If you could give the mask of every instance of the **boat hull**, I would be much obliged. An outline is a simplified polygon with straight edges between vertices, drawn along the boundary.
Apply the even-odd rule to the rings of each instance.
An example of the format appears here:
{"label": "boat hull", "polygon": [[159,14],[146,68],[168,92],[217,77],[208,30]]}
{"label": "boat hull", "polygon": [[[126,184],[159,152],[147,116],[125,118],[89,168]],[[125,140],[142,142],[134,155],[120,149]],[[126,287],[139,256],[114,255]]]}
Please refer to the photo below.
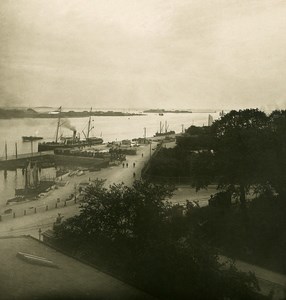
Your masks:
{"label": "boat hull", "polygon": [[43,139],[43,137],[28,136],[22,136],[22,141],[25,142],[29,142]]}
{"label": "boat hull", "polygon": [[100,138],[96,138],[98,139],[94,139],[87,141],[80,141],[76,143],[67,143],[69,144],[52,142],[40,143],[38,145],[38,152],[54,150],[58,148],[67,148],[84,147],[94,145],[102,144],[103,142],[104,141]]}

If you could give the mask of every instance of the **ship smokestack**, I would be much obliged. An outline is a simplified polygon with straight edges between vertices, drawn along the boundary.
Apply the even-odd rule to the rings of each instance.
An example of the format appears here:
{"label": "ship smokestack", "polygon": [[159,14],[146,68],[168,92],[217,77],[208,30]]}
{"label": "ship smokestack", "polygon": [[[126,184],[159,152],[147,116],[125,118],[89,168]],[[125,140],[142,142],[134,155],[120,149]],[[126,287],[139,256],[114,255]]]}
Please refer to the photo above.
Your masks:
{"label": "ship smokestack", "polygon": [[76,132],[78,131],[74,130],[73,131],[73,141],[77,140],[76,139]]}

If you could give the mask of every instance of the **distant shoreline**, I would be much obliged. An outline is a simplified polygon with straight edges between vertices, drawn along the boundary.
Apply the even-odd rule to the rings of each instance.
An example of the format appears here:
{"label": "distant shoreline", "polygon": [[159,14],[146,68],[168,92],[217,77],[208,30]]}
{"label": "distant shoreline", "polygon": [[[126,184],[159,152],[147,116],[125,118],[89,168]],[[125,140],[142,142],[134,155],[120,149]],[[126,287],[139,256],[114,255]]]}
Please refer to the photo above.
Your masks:
{"label": "distant shoreline", "polygon": [[215,113],[218,111],[214,110],[204,110],[200,111],[184,110],[173,110],[157,109],[147,109],[149,110],[144,110],[143,113],[156,113],[160,114],[169,113],[181,113],[179,114],[186,113]]}
{"label": "distant shoreline", "polygon": [[172,110],[156,109],[150,109],[142,111],[145,113],[192,113],[192,111],[190,110]]}
{"label": "distant shoreline", "polygon": [[[0,109],[0,119],[26,118],[57,118],[59,117],[59,113],[55,112],[44,112],[39,113],[32,109]],[[61,112],[60,114],[61,118],[79,118],[93,116],[143,116],[146,114],[138,113],[131,113],[115,111],[92,111],[94,112],[84,111],[79,112],[73,111],[70,111],[66,112]]]}

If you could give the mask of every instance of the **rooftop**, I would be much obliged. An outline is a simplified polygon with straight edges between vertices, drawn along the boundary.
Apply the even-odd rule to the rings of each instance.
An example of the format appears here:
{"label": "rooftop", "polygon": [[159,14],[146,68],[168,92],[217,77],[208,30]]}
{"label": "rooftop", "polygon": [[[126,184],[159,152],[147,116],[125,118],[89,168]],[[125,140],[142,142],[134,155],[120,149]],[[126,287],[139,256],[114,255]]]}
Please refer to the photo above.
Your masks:
{"label": "rooftop", "polygon": [[[0,238],[0,247],[1,251],[0,262],[0,283],[1,299],[94,299],[106,299],[110,300],[115,299],[153,299],[152,297],[137,289],[116,279],[113,277],[57,251],[43,243],[29,236]],[[33,264],[17,257],[17,252],[23,252],[42,257],[54,262],[59,268],[53,268],[42,265]]]}

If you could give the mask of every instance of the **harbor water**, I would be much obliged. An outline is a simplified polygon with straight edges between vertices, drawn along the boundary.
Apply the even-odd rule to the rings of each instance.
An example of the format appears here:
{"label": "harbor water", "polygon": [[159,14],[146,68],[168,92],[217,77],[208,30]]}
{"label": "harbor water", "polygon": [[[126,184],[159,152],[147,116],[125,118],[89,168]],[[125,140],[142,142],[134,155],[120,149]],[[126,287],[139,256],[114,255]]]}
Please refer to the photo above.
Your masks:
{"label": "harbor water", "polygon": [[[168,131],[173,130],[178,133],[192,125],[200,126],[207,125],[209,113],[166,113],[162,116],[156,113],[151,113],[140,116],[108,116],[92,117],[92,130],[90,136],[101,137],[105,142],[142,137],[144,136],[144,128],[146,128],[146,136],[150,137],[160,130],[160,122],[165,125],[167,121]],[[37,152],[38,142],[47,141],[52,141],[55,139],[57,118],[49,119],[28,118],[26,119],[4,119],[0,120],[0,157],[5,157],[5,142],[7,145],[7,155],[15,155],[16,151],[16,142],[17,144],[17,154]],[[22,174],[22,170],[12,171],[8,171],[0,170],[0,191],[1,195],[0,202],[1,206],[6,203],[6,200],[15,196],[15,188],[22,188],[24,184],[24,178]],[[64,136],[72,136],[72,129],[76,129],[81,138],[85,138],[83,132],[86,132],[87,128],[88,118],[71,118],[61,120],[61,130],[60,134]],[[43,137],[43,140],[31,142],[22,142],[22,136],[38,136]],[[41,170],[43,176],[55,176],[55,170],[51,168]],[[214,120],[219,117],[219,113],[211,113]]]}

